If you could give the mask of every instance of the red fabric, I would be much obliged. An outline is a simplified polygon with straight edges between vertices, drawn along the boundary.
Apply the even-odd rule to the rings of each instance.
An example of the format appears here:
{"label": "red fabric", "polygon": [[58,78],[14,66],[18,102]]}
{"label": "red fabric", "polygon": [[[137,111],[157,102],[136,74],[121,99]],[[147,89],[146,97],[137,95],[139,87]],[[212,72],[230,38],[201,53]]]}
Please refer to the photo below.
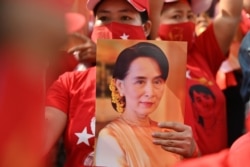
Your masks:
{"label": "red fabric", "polygon": [[[58,80],[54,83],[48,91],[47,96],[47,106],[51,106],[59,109],[67,114],[68,118],[67,126],[65,130],[64,142],[66,149],[67,158],[66,162],[65,167],[82,167],[85,161],[89,158],[94,149],[95,121],[94,115],[95,113],[96,82],[96,68],[94,67],[84,72],[74,72],[66,73],[60,76]],[[83,137],[81,141],[78,136],[82,132]]]}
{"label": "red fabric", "polygon": [[[222,53],[217,43],[214,33],[212,24],[206,31],[198,37],[196,38],[195,43],[192,49],[188,54],[187,65],[187,70],[186,75],[187,79],[186,86],[187,93],[186,98],[185,123],[191,126],[194,132],[195,138],[200,149],[202,154],[214,153],[226,148],[227,144],[227,137],[226,114],[225,99],[223,93],[217,85],[215,79],[216,73],[225,57]],[[195,88],[195,96],[197,96],[193,102],[190,93]],[[196,89],[206,89],[206,94],[200,92]],[[210,91],[210,95],[204,95],[209,93]]]}
{"label": "red fabric", "polygon": [[[149,14],[149,0],[127,0],[136,10],[140,12],[145,12],[143,11],[147,10]],[[87,4],[87,8],[90,10],[94,10],[94,9],[96,6],[100,1],[101,0],[88,0]]]}
{"label": "red fabric", "polygon": [[79,62],[78,61],[74,56],[75,55],[65,52],[67,51],[63,51],[60,53],[60,57],[55,61],[51,63],[47,71],[48,75],[47,76],[47,87],[49,87],[53,82],[57,80],[59,76],[66,72],[70,72],[74,70],[77,66]]}
{"label": "red fabric", "polygon": [[194,159],[185,160],[176,165],[175,167],[229,167],[227,163],[228,152],[229,152],[228,150],[224,150],[220,152],[215,154],[209,155],[204,156],[200,158]]}
{"label": "red fabric", "polygon": [[247,14],[243,9],[242,14],[241,20],[242,19],[240,23],[240,28],[242,32],[243,36],[245,36],[249,30],[250,28],[250,21],[249,14]]}
{"label": "red fabric", "polygon": [[197,159],[193,159],[185,161],[182,162],[176,165],[176,167],[248,167],[249,165],[250,145],[250,133],[247,133],[235,141],[230,150],[224,150],[219,153],[214,154],[205,156]]}
{"label": "red fabric", "polygon": [[230,150],[229,157],[228,162],[229,160],[230,167],[247,167],[249,166],[250,148],[250,133],[248,133],[244,135],[235,141]]}
{"label": "red fabric", "polygon": [[223,90],[229,87],[233,86],[237,86],[237,84],[238,84],[234,74],[233,71],[225,73],[219,70],[216,77],[216,81],[221,90]]}
{"label": "red fabric", "polygon": [[226,83],[228,84],[225,84],[229,87],[233,86],[237,86],[237,81],[233,72],[230,72],[226,73]]}
{"label": "red fabric", "polygon": [[249,165],[250,146],[250,134],[248,131],[248,133],[244,135],[238,139],[236,141],[232,146],[232,148],[230,150],[229,161],[230,167],[248,167]]}
{"label": "red fabric", "polygon": [[192,48],[192,46],[194,41],[195,33],[195,24],[192,22],[184,22],[186,23],[170,24],[161,24],[158,31],[158,35],[162,40],[179,41],[186,41],[188,44],[188,49]]}
{"label": "red fabric", "polygon": [[137,26],[125,24],[113,22],[111,23],[106,25],[100,26],[95,26],[92,33],[91,39],[95,42],[97,42],[97,39],[123,39],[127,37],[127,39],[138,39],[142,40],[146,39],[146,36],[142,26]]}
{"label": "red fabric", "polygon": [[150,10],[149,5],[149,0],[128,0],[128,2],[132,4],[138,11],[144,11],[146,9],[148,13],[150,13],[149,8]]}
{"label": "red fabric", "polygon": [[[44,103],[44,98],[45,92],[42,71],[39,71],[30,73],[29,67],[25,68],[21,63],[12,61],[12,58],[7,61],[1,61],[0,64],[0,129],[1,133],[0,138],[0,166],[6,166],[2,163],[7,162],[11,166],[29,167],[37,166],[40,160],[41,152],[43,148],[43,143],[44,135],[43,137]],[[22,57],[22,54],[17,52],[15,53],[8,49],[7,52],[0,53],[0,57],[6,56],[15,58]]]}

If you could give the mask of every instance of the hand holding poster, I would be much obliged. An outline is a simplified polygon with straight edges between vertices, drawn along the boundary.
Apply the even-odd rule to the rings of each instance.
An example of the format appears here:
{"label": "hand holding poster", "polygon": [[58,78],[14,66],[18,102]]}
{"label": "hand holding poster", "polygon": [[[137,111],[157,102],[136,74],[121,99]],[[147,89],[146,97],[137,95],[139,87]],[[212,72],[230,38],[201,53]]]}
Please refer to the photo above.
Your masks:
{"label": "hand holding poster", "polygon": [[166,121],[183,122],[185,82],[186,43],[182,42],[145,41],[113,40],[99,40],[97,46],[97,97],[96,108],[97,130],[97,140],[95,160],[96,166],[170,166],[181,160],[180,155],[166,151],[160,146],[153,143],[154,139],[151,133],[166,131],[174,131],[171,129],[159,128],[158,122]]}

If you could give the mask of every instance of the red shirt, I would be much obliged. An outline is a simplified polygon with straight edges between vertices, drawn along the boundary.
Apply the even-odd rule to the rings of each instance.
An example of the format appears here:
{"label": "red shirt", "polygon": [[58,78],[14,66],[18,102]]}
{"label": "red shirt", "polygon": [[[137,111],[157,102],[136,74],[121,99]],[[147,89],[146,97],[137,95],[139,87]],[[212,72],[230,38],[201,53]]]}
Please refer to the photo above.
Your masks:
{"label": "red shirt", "polygon": [[215,79],[216,74],[222,62],[226,57],[221,51],[216,40],[213,29],[213,25],[210,25],[206,31],[198,37],[196,38],[195,43],[191,51],[189,52],[187,62],[187,69],[186,76],[187,80],[186,87],[187,92],[185,116],[185,123],[191,126],[194,132],[195,138],[200,149],[203,154],[214,153],[226,148],[227,144],[226,110],[225,101],[224,95],[220,89],[217,85]]}
{"label": "red shirt", "polygon": [[47,106],[51,106],[59,109],[64,112],[68,116],[68,120],[64,136],[64,143],[66,150],[66,158],[67,156],[65,167],[76,167],[91,166],[88,162],[92,158],[94,149],[95,125],[95,116],[94,118],[95,110],[96,84],[96,68],[94,67],[83,72],[79,71],[69,72],[62,75],[59,78],[51,87],[48,91],[47,98]]}

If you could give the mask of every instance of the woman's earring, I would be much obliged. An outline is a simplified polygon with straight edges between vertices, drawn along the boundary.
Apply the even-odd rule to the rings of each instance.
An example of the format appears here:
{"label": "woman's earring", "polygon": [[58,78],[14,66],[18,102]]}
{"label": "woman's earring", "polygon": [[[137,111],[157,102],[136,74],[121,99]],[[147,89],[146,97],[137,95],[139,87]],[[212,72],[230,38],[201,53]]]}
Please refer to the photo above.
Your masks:
{"label": "woman's earring", "polygon": [[109,88],[111,92],[111,102],[115,104],[116,106],[116,111],[120,113],[123,113],[124,112],[125,104],[125,99],[123,95],[119,93],[118,89],[116,87],[115,83],[115,79],[111,79],[111,81],[109,87]]}

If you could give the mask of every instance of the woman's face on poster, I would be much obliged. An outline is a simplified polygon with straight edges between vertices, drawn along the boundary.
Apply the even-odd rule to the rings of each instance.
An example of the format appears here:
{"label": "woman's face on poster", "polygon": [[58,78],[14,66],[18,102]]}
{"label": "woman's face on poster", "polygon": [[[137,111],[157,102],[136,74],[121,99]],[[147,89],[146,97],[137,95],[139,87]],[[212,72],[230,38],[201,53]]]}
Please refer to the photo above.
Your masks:
{"label": "woman's face on poster", "polygon": [[117,80],[116,84],[120,93],[125,97],[126,101],[126,105],[125,112],[136,112],[136,114],[142,116],[146,116],[154,111],[158,106],[163,94],[165,86],[165,80],[160,76],[162,75],[158,64],[154,59],[145,57],[141,57],[136,59],[131,63],[126,76],[124,80]]}

